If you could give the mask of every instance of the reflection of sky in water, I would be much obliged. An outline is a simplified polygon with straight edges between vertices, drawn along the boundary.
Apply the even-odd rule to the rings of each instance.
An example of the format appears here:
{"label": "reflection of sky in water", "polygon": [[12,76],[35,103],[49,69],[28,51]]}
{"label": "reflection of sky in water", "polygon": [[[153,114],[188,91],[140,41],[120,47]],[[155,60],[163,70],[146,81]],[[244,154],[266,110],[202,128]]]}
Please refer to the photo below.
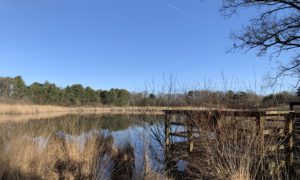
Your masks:
{"label": "reflection of sky in water", "polygon": [[[163,166],[161,163],[163,159],[163,149],[156,140],[150,137],[149,130],[151,128],[155,128],[162,132],[163,132],[163,127],[156,125],[149,126],[146,122],[144,126],[134,126],[130,127],[125,130],[115,131],[110,131],[107,129],[103,129],[98,131],[96,130],[88,132],[84,132],[78,135],[73,135],[67,134],[62,131],[57,132],[56,135],[64,139],[68,142],[73,142],[77,144],[82,151],[86,141],[96,135],[104,135],[104,137],[109,137],[107,136],[112,135],[114,140],[113,147],[122,147],[128,144],[132,145],[134,149],[135,161],[135,171],[144,171],[144,165],[145,156],[148,156],[147,161],[148,165],[150,165],[152,169],[157,170],[162,170]],[[41,150],[45,149],[49,139],[50,138],[39,136],[31,139],[37,143]]]}
{"label": "reflection of sky in water", "polygon": [[130,127],[126,130],[118,131],[111,132],[111,134],[114,138],[114,146],[120,147],[124,146],[129,143],[134,147],[135,163],[135,171],[143,171],[143,165],[146,158],[147,160],[148,166],[151,166],[151,168],[157,170],[161,170],[162,166],[157,160],[156,162],[156,157],[153,157],[153,153],[151,151],[150,147],[155,147],[156,153],[159,152],[161,161],[163,157],[163,148],[159,146],[158,142],[150,138],[148,129],[146,128],[154,128],[150,126],[143,127],[139,127],[135,126],[136,127]]}
{"label": "reflection of sky in water", "polygon": [[[105,137],[112,136],[114,140],[113,147],[121,147],[130,144],[134,147],[135,163],[135,170],[140,172],[144,171],[144,163],[146,158],[148,168],[150,166],[152,170],[161,171],[163,167],[164,152],[162,146],[165,144],[161,144],[153,138],[152,129],[159,133],[162,140],[164,139],[164,127],[163,123],[156,122],[156,123],[149,125],[148,121],[141,121],[137,124],[132,124],[127,128],[122,130],[110,131],[109,129],[105,129],[93,130],[88,132],[84,132],[74,135],[68,134],[62,131],[55,132],[58,136],[65,139],[66,141],[76,143],[82,151],[84,148],[84,146],[87,140],[97,135],[101,135]],[[33,137],[25,136],[23,138],[30,140],[30,139],[37,143],[38,147],[42,150],[46,148],[49,138],[50,137],[37,136]],[[183,126],[171,126],[171,132],[179,132],[185,130]],[[178,165],[178,170],[183,170],[186,165],[184,161],[180,161],[176,164]],[[172,141],[185,141],[185,138],[176,137],[172,137]],[[114,116],[111,117],[113,120]],[[119,120],[122,121],[122,119]]]}

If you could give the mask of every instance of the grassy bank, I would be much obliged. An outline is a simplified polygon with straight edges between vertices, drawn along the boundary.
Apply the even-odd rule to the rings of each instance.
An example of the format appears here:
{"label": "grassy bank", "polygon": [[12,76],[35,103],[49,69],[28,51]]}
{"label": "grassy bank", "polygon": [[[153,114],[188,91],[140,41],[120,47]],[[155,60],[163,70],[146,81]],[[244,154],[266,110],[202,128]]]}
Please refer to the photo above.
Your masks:
{"label": "grassy bank", "polygon": [[[160,115],[164,114],[163,110],[193,110],[216,109],[214,108],[194,107],[190,106],[182,107],[167,107],[147,106],[143,107],[131,106],[124,107],[106,106],[95,106],[97,107],[87,106],[72,107],[49,105],[43,105],[21,104],[12,104],[0,103],[0,122],[5,122],[9,121],[18,122],[23,122],[30,119],[39,119],[52,118],[69,114],[147,114]],[[287,105],[286,107],[277,108],[259,109],[262,110],[288,110]],[[223,108],[217,108],[220,109],[225,109]]]}
{"label": "grassy bank", "polygon": [[170,109],[168,110],[175,109],[179,110],[188,109],[203,109],[205,108],[197,107],[159,107],[153,106],[139,107],[135,106],[119,107],[112,106],[92,107],[87,106],[73,107],[58,106],[50,105],[41,105],[19,104],[10,104],[0,103],[0,114],[7,114],[11,115],[16,114],[31,114],[52,113],[159,113],[161,114],[163,110]]}

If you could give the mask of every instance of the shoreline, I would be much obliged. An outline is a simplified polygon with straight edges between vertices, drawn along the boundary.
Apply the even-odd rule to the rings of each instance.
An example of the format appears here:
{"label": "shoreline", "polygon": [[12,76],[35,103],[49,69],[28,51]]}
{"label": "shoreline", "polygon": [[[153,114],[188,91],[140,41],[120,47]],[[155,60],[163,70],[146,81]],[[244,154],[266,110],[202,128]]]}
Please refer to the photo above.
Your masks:
{"label": "shoreline", "polygon": [[138,106],[127,106],[123,107],[111,106],[105,106],[99,107],[101,106],[94,107],[88,106],[70,107],[51,105],[41,105],[19,104],[8,104],[0,103],[0,115],[13,115],[20,114],[18,115],[26,114],[30,114],[53,113],[158,113],[163,114],[162,110],[203,110],[208,108],[202,107],[172,107],[160,106],[162,107],[154,106],[144,106],[146,107]]}
{"label": "shoreline", "polygon": [[[222,110],[239,110],[237,109],[233,109],[218,107],[209,108],[209,107],[184,106],[145,106],[122,106],[124,107],[118,106],[84,106],[72,107],[52,105],[43,105],[21,104],[12,104],[0,103],[0,115],[17,115],[32,114],[55,113],[79,113],[77,114],[84,113],[118,113],[122,114],[122,113],[126,114],[135,113],[164,114],[163,110],[215,110],[213,109]],[[288,107],[271,107],[267,108],[263,108],[259,110],[288,110]]]}
{"label": "shoreline", "polygon": [[[27,120],[36,119],[41,120],[39,119],[53,118],[66,115],[73,114],[84,115],[93,114],[97,114],[102,115],[108,114],[143,115],[141,114],[150,115],[164,115],[163,110],[211,110],[217,108],[197,107],[188,106],[184,107],[167,107],[147,106],[143,107],[133,106],[120,107],[112,106],[105,106],[99,107],[101,106],[94,107],[88,106],[70,107],[50,105],[42,105],[20,104],[10,104],[0,103],[0,123],[7,122],[26,122]],[[219,110],[224,109],[226,108],[219,108]],[[271,108],[267,110],[271,110]]]}
{"label": "shoreline", "polygon": [[50,105],[41,105],[19,104],[10,104],[0,103],[0,123],[9,122],[25,122],[29,120],[35,119],[37,120],[49,118],[53,118],[66,115],[73,114],[83,115],[94,114],[104,115],[107,114],[126,114],[131,115],[129,114],[136,115],[142,114],[149,115],[164,115],[163,110],[197,110],[195,109],[202,110],[207,108],[195,107],[153,107],[155,106],[139,107],[135,106],[119,107],[112,106],[94,107],[83,106],[77,107],[69,107]]}

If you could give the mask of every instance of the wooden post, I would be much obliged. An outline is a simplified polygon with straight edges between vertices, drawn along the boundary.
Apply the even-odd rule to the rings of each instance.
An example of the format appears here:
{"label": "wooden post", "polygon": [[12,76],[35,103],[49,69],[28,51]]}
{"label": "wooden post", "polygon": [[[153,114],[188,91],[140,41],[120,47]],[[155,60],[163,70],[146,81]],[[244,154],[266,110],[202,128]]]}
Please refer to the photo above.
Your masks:
{"label": "wooden post", "polygon": [[290,111],[293,111],[293,108],[294,104],[295,103],[291,102],[289,104]]}
{"label": "wooden post", "polygon": [[286,138],[285,148],[286,156],[286,167],[289,179],[293,178],[292,177],[293,165],[294,158],[293,160],[294,153],[293,155],[294,138],[293,134],[294,118],[294,113],[292,112],[290,112],[286,118],[285,130]]}
{"label": "wooden post", "polygon": [[260,149],[262,154],[263,153],[264,153],[265,148],[263,147],[265,146],[264,139],[264,132],[263,134],[265,127],[265,119],[266,118],[262,117],[260,119],[260,127],[259,131],[260,137],[260,145],[261,149]]}
{"label": "wooden post", "polygon": [[174,169],[175,165],[176,165],[176,161],[174,161],[174,160],[171,153],[171,141],[170,137],[171,129],[171,119],[174,115],[174,114],[166,112],[165,113],[165,148],[165,153],[164,157],[165,157],[164,161],[165,167],[168,173],[172,172],[170,170]]}
{"label": "wooden post", "polygon": [[256,125],[257,129],[256,133],[258,136],[258,142],[259,140],[257,150],[258,154],[257,159],[258,157],[258,162],[261,162],[260,167],[261,171],[264,172],[265,165],[264,162],[264,145],[265,147],[264,140],[264,132],[263,134],[264,130],[265,122],[264,116],[263,118],[259,113],[256,117]]}
{"label": "wooden post", "polygon": [[216,135],[216,137],[220,144],[222,143],[222,134],[221,127],[222,129],[221,117],[220,113],[217,112],[213,112],[211,116],[211,121],[213,121],[214,128]]}
{"label": "wooden post", "polygon": [[168,156],[170,152],[170,148],[171,144],[170,139],[170,121],[171,119],[170,114],[166,113],[165,116],[165,155],[167,155]]}
{"label": "wooden post", "polygon": [[[256,136],[259,137],[259,141],[260,139],[261,126],[260,122],[261,123],[260,119],[261,121],[261,116],[259,115],[257,115],[255,120],[256,122]],[[260,141],[257,145],[257,149],[258,155],[259,153],[258,159],[260,159],[261,148],[261,144]]]}
{"label": "wooden post", "polygon": [[188,149],[190,153],[191,151],[192,153],[194,144],[193,139],[193,120],[191,114],[188,114],[187,117],[186,121],[187,127],[188,143],[189,148],[188,146]]}
{"label": "wooden post", "polygon": [[217,134],[220,140],[222,137],[223,139],[222,134],[222,129],[221,116],[219,112],[217,113],[215,113],[214,117],[215,115],[216,126]]}

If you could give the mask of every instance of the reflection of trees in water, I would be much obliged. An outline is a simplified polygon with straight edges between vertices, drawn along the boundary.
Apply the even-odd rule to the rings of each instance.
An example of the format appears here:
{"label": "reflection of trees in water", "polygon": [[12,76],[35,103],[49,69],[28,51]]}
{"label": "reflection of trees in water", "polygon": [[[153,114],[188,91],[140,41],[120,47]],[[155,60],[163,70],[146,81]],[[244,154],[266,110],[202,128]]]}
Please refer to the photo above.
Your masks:
{"label": "reflection of trees in water", "polygon": [[[28,178],[61,179],[66,178],[91,179],[95,178],[102,179],[108,174],[103,171],[110,171],[108,175],[115,179],[122,177],[131,178],[135,173],[135,158],[134,147],[129,143],[121,147],[113,147],[114,140],[110,133],[106,134],[101,133],[101,129],[118,130],[124,130],[131,126],[140,126],[157,122],[163,117],[159,116],[137,115],[85,115],[79,116],[73,115],[63,116],[64,117],[41,120],[33,120],[23,123],[9,123],[0,125],[0,165],[0,179],[8,179],[13,176],[13,178]],[[43,151],[39,151],[39,143],[32,138],[38,136],[48,137],[48,141]],[[79,142],[74,139],[70,139],[71,135],[77,135],[83,132],[91,132],[84,141]],[[9,144],[11,151],[4,152],[4,147]],[[95,130],[99,131],[99,133],[94,131]],[[83,142],[84,144],[78,145]]]}
{"label": "reflection of trees in water", "polygon": [[[82,147],[76,142],[68,139],[66,135],[54,133],[49,137],[47,144],[43,150],[39,150],[37,144],[30,140],[24,142],[20,142],[20,138],[11,138],[9,143],[11,147],[9,152],[0,151],[2,156],[0,159],[0,179],[65,179],[107,179],[109,176],[112,179],[131,179],[134,175],[135,161],[134,148],[130,143],[120,147],[113,147],[114,141],[112,135],[106,136],[96,133],[87,139]],[[14,160],[18,158],[18,162]],[[24,148],[20,148],[21,145]]]}
{"label": "reflection of trees in water", "polygon": [[105,136],[98,133],[95,133],[85,139],[83,146],[79,142],[74,139],[69,139],[67,135],[63,134],[53,133],[48,135],[49,138],[44,148],[40,147],[38,142],[31,138],[25,138],[21,133],[4,140],[4,136],[0,136],[0,142],[4,142],[3,147],[1,143],[0,170],[0,179],[33,179],[31,178],[40,179],[94,179],[99,176],[100,180],[104,173],[98,171],[98,169],[105,169],[109,164],[110,159],[102,159],[106,155],[111,156],[113,142],[113,138],[111,135]]}
{"label": "reflection of trees in water", "polygon": [[11,122],[0,125],[0,128],[5,127],[6,129],[9,125],[11,132],[16,133],[20,132],[25,133],[28,135],[36,136],[40,136],[51,133],[61,131],[73,135],[78,135],[78,134],[95,130],[106,129],[113,131],[125,130],[132,126],[141,126],[147,123],[152,123],[156,122],[161,121],[162,117],[161,116],[145,115],[101,115],[91,114],[89,115],[67,115],[48,119],[36,120],[29,120],[28,122],[24,123]]}
{"label": "reflection of trees in water", "polygon": [[95,177],[104,175],[104,172],[98,172],[97,169],[105,169],[105,166],[108,166],[110,160],[103,160],[102,158],[106,155],[110,155],[112,150],[113,138],[112,136],[105,137],[99,134],[87,139],[86,140],[81,150],[77,144],[72,144],[72,142],[68,142],[65,137],[61,135],[53,134],[50,138],[46,147],[44,151],[48,151],[47,155],[52,153],[56,154],[51,156],[56,159],[54,166],[52,167],[57,174],[60,179],[72,178],[79,179],[94,179]]}

